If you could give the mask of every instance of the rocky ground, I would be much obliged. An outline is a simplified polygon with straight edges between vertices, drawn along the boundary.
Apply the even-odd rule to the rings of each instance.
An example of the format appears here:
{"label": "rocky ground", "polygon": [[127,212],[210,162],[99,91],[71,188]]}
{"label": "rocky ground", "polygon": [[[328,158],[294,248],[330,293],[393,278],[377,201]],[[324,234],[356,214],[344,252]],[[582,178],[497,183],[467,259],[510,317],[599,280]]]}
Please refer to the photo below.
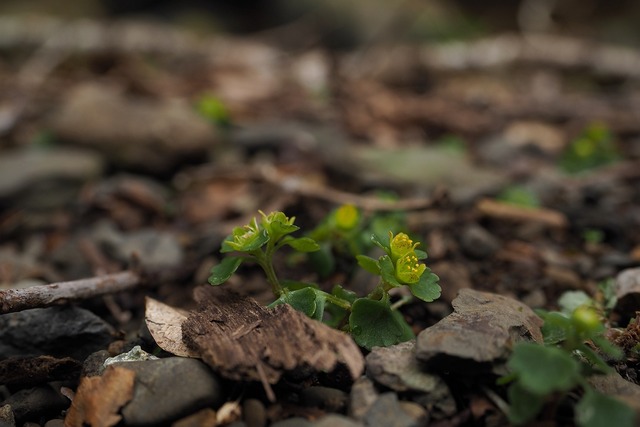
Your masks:
{"label": "rocky ground", "polygon": [[[640,55],[636,50],[564,36],[502,34],[465,43],[377,44],[346,52],[319,47],[285,48],[258,38],[206,37],[164,26],[130,22],[61,21],[51,18],[0,18],[0,426],[150,426],[438,426],[507,425],[505,388],[495,384],[517,339],[542,340],[536,309],[556,310],[564,291],[578,291],[611,304],[606,323],[609,330],[637,343],[637,330],[625,329],[640,306]],[[243,268],[223,288],[206,285],[210,269],[221,261],[220,244],[233,227],[247,223],[259,210],[287,212],[305,231],[315,228],[336,206],[355,205],[367,221],[378,217],[424,241],[428,267],[441,278],[442,298],[430,304],[412,301],[400,307],[417,338],[395,346],[362,350],[348,337],[283,306],[271,311],[261,306],[274,298],[258,270]],[[315,282],[328,289],[337,282],[363,296],[375,286],[373,278],[358,271],[352,258],[336,253],[336,268],[323,274],[286,254],[276,261],[282,275]],[[593,387],[638,403],[638,351],[615,364],[616,370]],[[571,416],[561,410],[543,413],[535,425],[571,425]],[[579,162],[599,150],[606,146],[586,167]]]}

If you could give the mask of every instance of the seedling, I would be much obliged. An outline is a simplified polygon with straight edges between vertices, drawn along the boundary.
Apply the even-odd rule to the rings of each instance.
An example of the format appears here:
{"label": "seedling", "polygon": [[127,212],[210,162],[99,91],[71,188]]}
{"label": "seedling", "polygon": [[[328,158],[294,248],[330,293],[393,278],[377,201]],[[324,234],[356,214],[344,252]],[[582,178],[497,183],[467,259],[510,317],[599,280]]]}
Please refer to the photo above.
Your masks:
{"label": "seedling", "polygon": [[612,135],[608,128],[604,125],[599,123],[594,123],[585,129],[583,133],[567,147],[560,161],[560,165],[567,173],[578,173],[586,171],[609,164],[619,159],[620,155],[613,141]]}
{"label": "seedling", "polygon": [[413,242],[404,232],[394,236],[391,232],[384,238],[372,236],[372,242],[386,252],[377,260],[364,255],[357,256],[358,263],[369,272],[380,276],[380,283],[367,297],[360,297],[336,284],[331,293],[325,292],[312,283],[279,281],[273,266],[273,256],[276,250],[286,245],[300,252],[312,252],[319,249],[318,244],[310,237],[295,238],[290,235],[300,228],[294,225],[295,218],[288,218],[283,212],[274,212],[268,215],[261,212],[262,218],[259,223],[255,217],[248,225],[235,228],[222,244],[222,253],[237,252],[239,256],[228,256],[212,269],[209,284],[220,285],[227,281],[243,262],[251,259],[263,269],[276,299],[270,306],[286,303],[313,318],[349,332],[360,346],[369,349],[375,346],[388,346],[411,339],[415,336],[395,305],[391,304],[389,290],[407,285],[414,296],[429,303],[441,296],[437,278],[421,261],[427,257],[426,252],[417,249],[419,242]]}
{"label": "seedling", "polygon": [[598,348],[601,352],[611,358],[618,358],[622,356],[621,350],[606,340],[602,335],[605,328],[597,311],[588,305],[582,305],[574,309],[570,316],[560,312],[540,313],[545,321],[542,330],[544,337],[544,346],[529,342],[517,344],[508,362],[511,374],[500,381],[504,383],[511,382],[507,393],[510,403],[509,419],[515,424],[523,424],[534,419],[546,403],[576,389],[581,390],[581,397],[574,410],[576,425],[583,427],[607,427],[612,425],[629,427],[634,425],[634,411],[619,401],[595,390],[587,383],[587,376],[608,373],[612,370],[593,348]]}
{"label": "seedling", "polygon": [[504,189],[496,198],[502,202],[522,207],[535,208],[540,207],[540,201],[537,195],[529,189],[523,186],[515,185],[511,185]]}

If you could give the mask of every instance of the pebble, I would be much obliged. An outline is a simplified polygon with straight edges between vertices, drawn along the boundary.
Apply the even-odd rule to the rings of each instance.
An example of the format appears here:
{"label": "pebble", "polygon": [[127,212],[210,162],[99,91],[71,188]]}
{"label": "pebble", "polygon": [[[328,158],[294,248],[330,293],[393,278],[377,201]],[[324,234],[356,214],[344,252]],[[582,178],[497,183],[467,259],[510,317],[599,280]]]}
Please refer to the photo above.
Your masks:
{"label": "pebble", "polygon": [[492,256],[500,247],[500,242],[489,232],[484,228],[476,224],[472,224],[464,227],[460,237],[460,242],[462,250],[471,257],[478,259],[484,259]]}
{"label": "pebble", "polygon": [[313,427],[313,423],[301,417],[293,417],[288,419],[282,420],[271,424],[271,427]]}
{"label": "pebble", "polygon": [[640,268],[625,269],[616,276],[614,284],[614,291],[617,299],[614,310],[626,319],[630,319],[634,317],[636,311],[640,311]]}
{"label": "pebble", "polygon": [[46,385],[32,388],[19,390],[0,404],[10,407],[15,418],[16,424],[20,425],[27,418],[32,419],[57,413],[68,408],[70,401],[50,386]]}
{"label": "pebble", "polygon": [[367,412],[364,418],[364,422],[367,427],[416,427],[420,425],[418,421],[405,412],[400,405],[398,399],[397,394],[393,392],[388,392],[380,395],[376,401]]}
{"label": "pebble", "polygon": [[217,427],[217,422],[216,413],[213,409],[209,408],[205,408],[195,413],[185,417],[175,422],[170,426],[174,427]]}
{"label": "pebble", "polygon": [[338,389],[320,386],[312,386],[302,391],[301,398],[304,405],[312,407],[317,407],[332,412],[339,412],[345,409],[346,407],[348,399],[348,394],[343,391]]}
{"label": "pebble", "polygon": [[68,305],[48,308],[26,310],[19,312],[0,315],[0,359],[13,356],[24,357],[47,355],[60,358],[69,356],[77,360],[83,360],[89,355],[94,352],[107,347],[112,340],[113,328],[97,316],[88,310]]}
{"label": "pebble", "polygon": [[316,427],[364,427],[364,424],[357,422],[350,418],[346,417],[342,415],[334,414],[329,414],[312,423]]}
{"label": "pebble", "polygon": [[267,424],[266,410],[264,405],[261,401],[256,399],[251,398],[244,401],[242,406],[242,410],[244,421],[247,427],[263,427]]}
{"label": "pebble", "polygon": [[125,423],[131,426],[145,426],[169,422],[178,419],[201,409],[219,404],[223,398],[221,385],[217,376],[204,363],[197,359],[173,357],[163,359],[133,362],[122,362],[115,365],[136,371],[136,384],[132,400],[123,408],[122,412]]}
{"label": "pebble", "polygon": [[357,420],[361,420],[374,402],[375,402],[379,395],[372,380],[366,376],[360,376],[354,383],[351,389],[348,410],[348,415]]}
{"label": "pebble", "polygon": [[6,404],[0,407],[0,427],[15,427],[16,425],[14,414],[12,408],[10,404]]}
{"label": "pebble", "polygon": [[64,427],[64,420],[56,418],[57,419],[52,419],[47,421],[44,425],[44,427]]}

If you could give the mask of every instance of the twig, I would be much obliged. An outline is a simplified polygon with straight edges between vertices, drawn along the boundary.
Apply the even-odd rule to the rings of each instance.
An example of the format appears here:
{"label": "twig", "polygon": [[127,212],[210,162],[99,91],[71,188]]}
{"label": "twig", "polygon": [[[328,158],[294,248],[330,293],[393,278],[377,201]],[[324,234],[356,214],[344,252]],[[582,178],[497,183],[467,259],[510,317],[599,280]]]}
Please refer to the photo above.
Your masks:
{"label": "twig", "polygon": [[123,291],[136,288],[141,285],[143,281],[140,274],[129,271],[97,277],[30,287],[19,289],[0,290],[0,314],[16,312],[27,309],[47,307],[65,301],[80,300]]}
{"label": "twig", "polygon": [[502,220],[521,222],[532,222],[542,224],[552,228],[558,228],[560,229],[568,227],[568,219],[560,212],[544,208],[530,208],[513,205],[490,199],[482,199],[476,205],[476,209],[483,215]]}

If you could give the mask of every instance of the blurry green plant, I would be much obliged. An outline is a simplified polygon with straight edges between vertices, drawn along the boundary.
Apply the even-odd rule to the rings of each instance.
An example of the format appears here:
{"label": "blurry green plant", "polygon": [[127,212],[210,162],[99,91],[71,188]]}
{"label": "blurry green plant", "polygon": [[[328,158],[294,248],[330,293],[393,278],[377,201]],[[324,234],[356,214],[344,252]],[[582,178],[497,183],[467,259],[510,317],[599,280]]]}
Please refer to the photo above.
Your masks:
{"label": "blurry green plant", "polygon": [[[386,253],[377,260],[363,255],[357,257],[359,264],[368,271],[381,277],[379,284],[368,296],[360,298],[353,293],[336,284],[331,293],[325,292],[312,283],[285,281],[279,281],[273,266],[273,256],[276,250],[286,245],[302,253],[319,250],[319,245],[309,237],[294,238],[290,235],[300,228],[294,225],[295,218],[290,218],[281,212],[274,212],[267,215],[261,212],[261,222],[255,218],[247,225],[235,228],[222,244],[221,253],[238,252],[238,256],[227,256],[217,265],[212,268],[209,283],[215,286],[225,283],[244,261],[253,261],[263,269],[276,299],[270,306],[286,303],[312,318],[349,332],[360,346],[369,349],[375,346],[388,346],[412,339],[414,334],[395,305],[391,305],[389,290],[407,285],[414,296],[430,303],[441,295],[437,277],[420,261],[426,258],[427,254],[417,249],[419,242],[413,242],[404,232],[394,236],[391,232],[384,238],[371,236],[372,242]],[[357,216],[351,208],[338,212],[336,221],[347,228],[357,222]]]}
{"label": "blurry green plant", "polygon": [[[576,389],[581,389],[581,397],[574,409],[574,420],[579,427],[633,426],[635,414],[633,410],[618,400],[594,390],[586,381],[589,376],[609,373],[613,371],[594,349],[610,358],[622,358],[622,351],[605,339],[602,335],[605,329],[601,317],[595,309],[586,303],[575,308],[569,316],[566,312],[539,312],[544,321],[543,329],[544,345],[529,342],[517,343],[507,365],[512,373],[501,379],[501,383],[510,383],[507,393],[510,404],[509,418],[512,423],[520,425],[535,419],[545,404]],[[566,310],[584,297],[574,293],[563,301]]]}
{"label": "blurry green plant", "polygon": [[578,173],[586,171],[615,162],[621,158],[620,154],[613,141],[612,135],[609,129],[602,123],[593,123],[585,129],[581,135],[575,140],[569,144],[560,161],[560,165],[563,170],[569,173]]}
{"label": "blurry green plant", "polygon": [[214,124],[223,127],[228,127],[231,123],[230,113],[224,103],[218,98],[209,94],[205,94],[196,102],[196,108],[199,114]]}
{"label": "blurry green plant", "polygon": [[536,208],[540,206],[540,201],[537,195],[532,191],[524,186],[516,185],[511,185],[501,191],[496,198],[500,201],[510,204],[522,207]]}
{"label": "blurry green plant", "polygon": [[314,239],[320,246],[320,250],[307,254],[311,264],[321,277],[326,278],[336,270],[337,258],[352,259],[357,255],[370,252],[374,245],[371,239],[371,235],[384,235],[391,229],[405,229],[404,213],[396,212],[376,214],[367,219],[358,208],[350,204],[345,204],[330,212],[320,224],[308,233],[308,237]]}
{"label": "blurry green plant", "polygon": [[602,230],[593,228],[588,228],[582,231],[582,236],[583,240],[588,243],[594,244],[598,244],[603,242],[606,234]]}

